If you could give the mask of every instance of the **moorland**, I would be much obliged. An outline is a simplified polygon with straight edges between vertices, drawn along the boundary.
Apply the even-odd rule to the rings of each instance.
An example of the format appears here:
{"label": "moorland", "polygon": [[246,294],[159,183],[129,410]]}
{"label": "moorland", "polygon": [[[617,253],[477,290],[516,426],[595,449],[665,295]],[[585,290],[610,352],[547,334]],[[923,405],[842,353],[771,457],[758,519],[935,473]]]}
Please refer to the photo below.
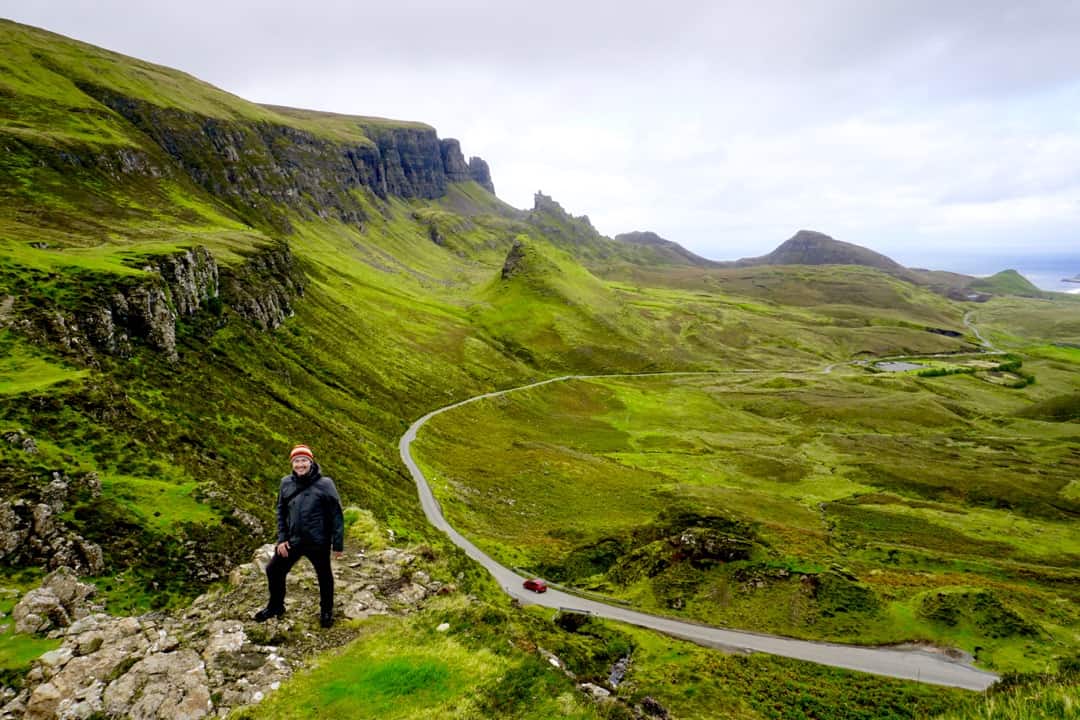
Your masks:
{"label": "moorland", "polygon": [[[300,655],[315,619],[269,634],[248,620],[254,607],[225,608],[250,639],[296,654],[290,681],[238,717],[634,717],[657,705],[676,717],[923,717],[974,714],[1015,694],[1075,705],[1078,579],[1080,300],[961,276],[863,264],[760,264],[719,266],[639,236],[609,239],[541,193],[529,211],[500,202],[488,166],[424,124],[256,105],[175,71],[15,23],[0,21],[0,500],[2,613],[62,563],[95,585],[101,609],[113,615],[183,614],[195,597],[214,604],[233,569],[273,537],[273,502],[290,444],[309,441],[351,508],[350,552],[407,548],[448,591],[407,612],[340,623],[318,654]],[[397,440],[414,419],[456,400],[566,374],[619,376],[557,383],[444,414],[425,429],[415,447],[453,524],[506,563],[655,612],[798,637],[876,644],[908,642],[964,649],[982,667],[1013,673],[996,699],[761,655],[729,655],[621,625],[518,607],[425,520],[397,453]],[[8,701],[25,704],[45,683],[40,654],[59,647],[61,636],[18,632],[6,618],[0,629],[0,674]],[[909,358],[919,369],[886,373],[874,364],[884,358]],[[617,686],[607,679],[614,663],[629,656],[631,669]],[[578,687],[584,680],[610,687],[604,703]],[[100,681],[99,694],[133,671],[128,663]],[[965,317],[1003,354],[988,354]],[[812,237],[823,253],[848,249]]]}

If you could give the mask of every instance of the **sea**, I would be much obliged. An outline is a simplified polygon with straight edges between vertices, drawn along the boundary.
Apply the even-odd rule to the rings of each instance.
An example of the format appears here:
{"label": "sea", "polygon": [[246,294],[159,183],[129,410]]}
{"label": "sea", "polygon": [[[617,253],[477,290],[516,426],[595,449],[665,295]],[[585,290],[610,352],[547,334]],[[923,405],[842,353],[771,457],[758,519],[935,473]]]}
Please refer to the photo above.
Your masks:
{"label": "sea", "polygon": [[938,270],[944,270],[976,276],[989,276],[1006,269],[1016,270],[1040,290],[1080,294],[1080,282],[1067,283],[1066,278],[1080,278],[1080,254],[1062,254],[1060,255],[996,255],[957,257],[953,256],[929,257],[922,257],[913,262],[899,261],[910,267],[920,267]]}

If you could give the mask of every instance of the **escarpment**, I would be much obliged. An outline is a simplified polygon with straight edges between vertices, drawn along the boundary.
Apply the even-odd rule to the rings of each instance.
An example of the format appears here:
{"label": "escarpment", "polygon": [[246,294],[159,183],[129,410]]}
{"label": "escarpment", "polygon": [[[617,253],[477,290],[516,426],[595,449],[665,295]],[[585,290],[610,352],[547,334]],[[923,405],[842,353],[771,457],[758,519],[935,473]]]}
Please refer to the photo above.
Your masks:
{"label": "escarpment", "polygon": [[304,293],[304,277],[286,243],[256,248],[242,263],[222,267],[205,247],[197,247],[169,255],[151,256],[141,268],[142,274],[130,279],[79,283],[67,291],[76,297],[61,305],[33,292],[34,273],[25,277],[27,294],[21,298],[9,297],[11,308],[3,324],[91,362],[98,353],[121,357],[130,356],[136,344],[144,344],[173,361],[177,360],[177,323],[206,317],[222,325],[230,314],[263,330],[277,328],[292,312],[292,302]]}
{"label": "escarpment", "polygon": [[457,139],[440,140],[431,126],[350,118],[356,140],[331,139],[286,123],[289,108],[270,108],[283,114],[281,123],[219,118],[161,106],[88,83],[79,83],[78,88],[127,120],[166,153],[199,186],[228,203],[251,224],[267,221],[278,230],[290,231],[287,209],[358,225],[364,218],[364,211],[352,191],[365,187],[381,197],[436,199],[446,194],[448,183],[474,180],[493,191],[488,165],[476,157],[466,164]]}

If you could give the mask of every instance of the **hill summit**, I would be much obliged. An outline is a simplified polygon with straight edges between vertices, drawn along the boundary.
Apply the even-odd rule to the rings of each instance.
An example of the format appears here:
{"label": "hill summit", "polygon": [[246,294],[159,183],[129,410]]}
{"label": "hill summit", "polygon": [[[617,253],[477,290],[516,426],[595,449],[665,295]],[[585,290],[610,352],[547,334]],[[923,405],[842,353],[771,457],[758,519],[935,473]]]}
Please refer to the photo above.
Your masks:
{"label": "hill summit", "polygon": [[902,273],[906,271],[904,267],[890,258],[861,246],[837,240],[823,233],[809,230],[799,230],[796,234],[784,242],[772,252],[763,256],[738,260],[736,266],[773,265],[788,265],[792,264],[809,265],[861,265],[877,268],[890,273]]}
{"label": "hill summit", "polygon": [[673,264],[688,264],[703,267],[709,267],[720,266],[721,264],[699,256],[677,243],[664,238],[651,231],[633,231],[616,235],[614,239],[619,242],[652,248],[657,251],[659,257],[669,261]]}

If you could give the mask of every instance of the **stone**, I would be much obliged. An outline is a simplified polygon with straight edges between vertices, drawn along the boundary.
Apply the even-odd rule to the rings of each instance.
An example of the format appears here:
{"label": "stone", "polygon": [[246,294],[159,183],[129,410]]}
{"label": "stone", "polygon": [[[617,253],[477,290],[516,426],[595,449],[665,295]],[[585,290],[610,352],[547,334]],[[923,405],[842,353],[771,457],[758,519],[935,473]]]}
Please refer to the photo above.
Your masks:
{"label": "stone", "polygon": [[42,503],[37,505],[33,509],[33,522],[32,529],[34,534],[40,537],[46,537],[55,533],[55,527],[53,517],[54,513],[51,507],[46,504]]}
{"label": "stone", "polygon": [[459,182],[471,180],[470,167],[466,163],[458,140],[450,138],[440,140],[440,151],[444,171],[448,180],[452,182]]}
{"label": "stone", "polygon": [[186,649],[171,653],[156,653],[139,660],[129,671],[108,685],[103,696],[105,713],[117,716],[129,717],[135,720],[150,720],[156,718],[164,720],[193,720],[207,716],[213,708],[204,663],[193,650]]}
{"label": "stone", "polygon": [[414,583],[407,583],[390,597],[396,603],[408,605],[418,605],[427,595],[427,590],[421,585]]}
{"label": "stone", "polygon": [[101,633],[92,631],[80,635],[76,642],[76,654],[82,656],[92,654],[101,648],[104,643],[104,637]]}
{"label": "stone", "polygon": [[13,617],[17,632],[32,634],[44,633],[55,627],[64,627],[70,624],[71,617],[54,591],[46,588],[37,588],[26,593],[13,610]]}
{"label": "stone", "polygon": [[96,588],[92,585],[80,582],[75,571],[67,567],[60,567],[45,577],[42,582],[42,587],[52,590],[64,605],[70,609],[84,602],[96,593]]}
{"label": "stone", "polygon": [[444,622],[439,625],[435,628],[439,632],[447,632],[450,628],[450,624],[445,622]]}
{"label": "stone", "polygon": [[239,653],[247,642],[247,637],[240,621],[215,621],[208,626],[207,631],[211,636],[202,654],[203,659],[209,661],[219,655]]}
{"label": "stone", "polygon": [[73,650],[67,647],[61,647],[43,654],[38,658],[38,662],[43,665],[55,670],[61,667],[69,661],[74,655]]}
{"label": "stone", "polygon": [[14,553],[24,546],[29,532],[16,512],[13,503],[0,502],[0,560]]}
{"label": "stone", "polygon": [[58,708],[63,696],[58,688],[50,682],[46,682],[37,686],[30,695],[26,707],[25,720],[44,720],[56,717]]}
{"label": "stone", "polygon": [[608,690],[592,683],[583,683],[577,686],[582,691],[589,695],[595,700],[599,701],[609,699],[612,693]]}
{"label": "stone", "polygon": [[0,717],[7,718],[14,718],[25,717],[27,710],[27,704],[29,696],[28,692],[24,690],[6,703],[0,711]]}
{"label": "stone", "polygon": [[519,274],[524,266],[526,261],[526,250],[524,244],[519,240],[515,239],[505,259],[501,272],[501,279],[507,280]]}

